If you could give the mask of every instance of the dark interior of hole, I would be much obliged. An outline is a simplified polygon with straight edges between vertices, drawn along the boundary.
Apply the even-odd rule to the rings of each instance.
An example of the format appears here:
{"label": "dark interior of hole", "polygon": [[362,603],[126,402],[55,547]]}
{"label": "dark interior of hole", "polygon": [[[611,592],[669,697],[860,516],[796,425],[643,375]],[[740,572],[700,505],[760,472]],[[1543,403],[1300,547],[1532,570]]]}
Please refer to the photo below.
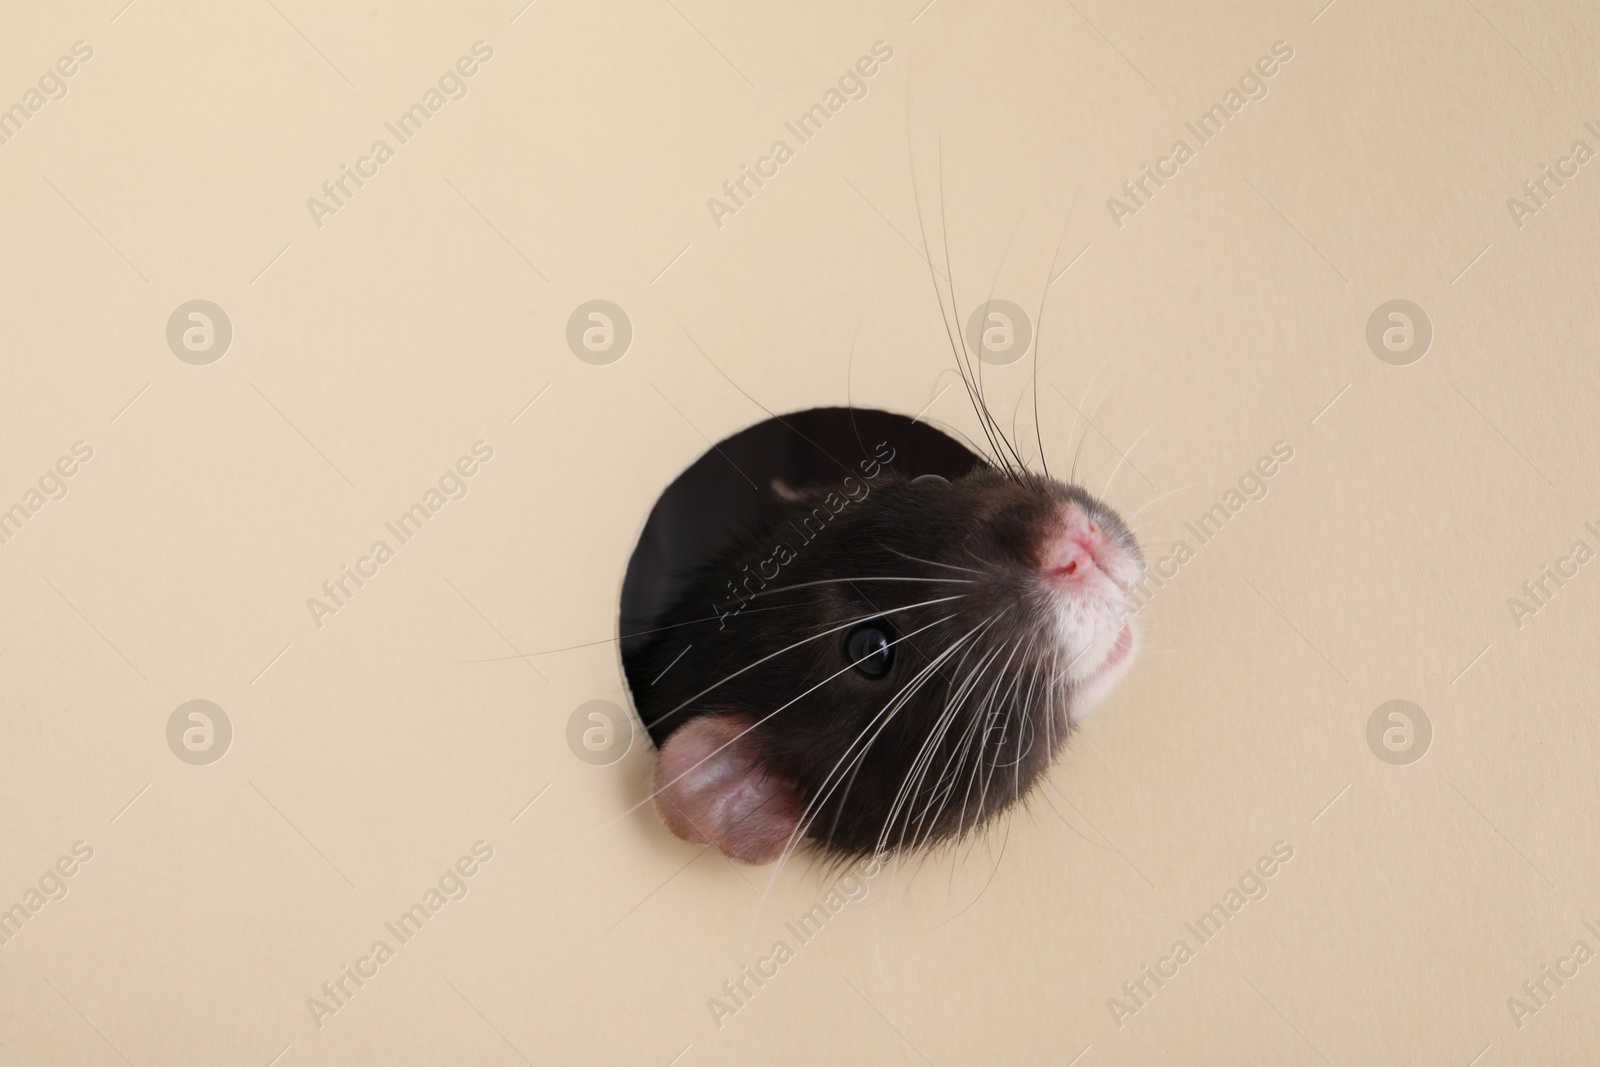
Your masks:
{"label": "dark interior of hole", "polygon": [[945,433],[901,415],[871,409],[819,408],[769,419],[724,440],[703,455],[668,486],[652,510],[626,571],[620,608],[621,654],[630,693],[640,692],[652,679],[639,677],[639,654],[656,619],[682,595],[685,577],[755,524],[758,516],[779,504],[774,480],[798,489],[837,483],[884,441],[896,451],[891,469],[906,479],[932,473],[952,480],[966,474],[981,461],[971,450]]}

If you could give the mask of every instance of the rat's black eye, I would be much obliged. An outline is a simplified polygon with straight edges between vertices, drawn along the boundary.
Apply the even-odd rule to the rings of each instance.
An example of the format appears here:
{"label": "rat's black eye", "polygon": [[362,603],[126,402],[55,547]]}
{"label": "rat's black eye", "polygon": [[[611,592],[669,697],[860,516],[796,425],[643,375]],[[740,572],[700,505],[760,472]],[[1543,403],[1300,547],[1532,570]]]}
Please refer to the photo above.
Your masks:
{"label": "rat's black eye", "polygon": [[893,666],[895,650],[889,624],[883,620],[875,620],[850,630],[845,638],[845,652],[848,659],[859,673],[868,678],[878,679],[887,675]]}
{"label": "rat's black eye", "polygon": [[911,480],[910,485],[914,488],[922,489],[949,485],[949,481],[943,477],[936,474],[925,474]]}

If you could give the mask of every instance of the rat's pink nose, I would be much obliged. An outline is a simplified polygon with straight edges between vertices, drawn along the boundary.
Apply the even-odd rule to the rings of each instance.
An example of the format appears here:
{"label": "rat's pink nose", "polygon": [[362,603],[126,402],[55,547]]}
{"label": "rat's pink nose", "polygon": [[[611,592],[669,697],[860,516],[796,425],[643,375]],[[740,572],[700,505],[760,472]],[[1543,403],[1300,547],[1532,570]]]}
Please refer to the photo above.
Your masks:
{"label": "rat's pink nose", "polygon": [[1050,569],[1053,575],[1072,578],[1085,568],[1093,565],[1093,557],[1083,546],[1075,542],[1070,542],[1054,555]]}
{"label": "rat's pink nose", "polygon": [[1089,573],[1102,564],[1102,558],[1107,549],[1107,539],[1102,529],[1076,506],[1065,509],[1062,527],[1045,552],[1044,569],[1051,577],[1059,579],[1073,579]]}

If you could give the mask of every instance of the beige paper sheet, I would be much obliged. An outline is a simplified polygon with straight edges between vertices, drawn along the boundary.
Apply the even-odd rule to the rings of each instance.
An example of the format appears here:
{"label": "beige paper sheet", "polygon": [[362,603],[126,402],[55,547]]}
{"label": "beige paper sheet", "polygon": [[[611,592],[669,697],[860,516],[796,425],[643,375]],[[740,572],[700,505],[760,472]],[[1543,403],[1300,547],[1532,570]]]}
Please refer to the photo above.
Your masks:
{"label": "beige paper sheet", "polygon": [[[0,935],[0,1062],[22,1064],[1076,1064],[1543,1064],[1588,1062],[1600,1048],[1595,635],[1600,616],[1596,234],[1600,234],[1600,20],[1575,2],[1196,4],[883,2],[761,6],[682,0],[315,4],[98,0],[0,13],[0,654]],[[813,862],[749,870],[673,839],[643,807],[653,754],[619,717],[601,759],[568,739],[586,702],[629,707],[613,638],[622,569],[655,496],[712,442],[776,412],[855,401],[974,432],[934,296],[936,279],[959,329],[990,292],[1024,309],[1033,349],[989,376],[996,409],[1036,452],[1026,388],[1036,368],[1044,453],[1129,514],[1164,581],[1140,611],[1146,651],[1025,812],[975,846],[844,881]]]}

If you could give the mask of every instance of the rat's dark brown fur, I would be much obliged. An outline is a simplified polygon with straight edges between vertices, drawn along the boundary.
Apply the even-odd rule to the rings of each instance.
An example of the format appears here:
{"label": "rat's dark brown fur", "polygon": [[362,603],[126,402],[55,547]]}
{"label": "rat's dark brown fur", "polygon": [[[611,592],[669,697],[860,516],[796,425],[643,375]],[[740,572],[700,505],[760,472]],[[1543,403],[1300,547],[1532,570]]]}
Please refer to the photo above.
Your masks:
{"label": "rat's dark brown fur", "polygon": [[[640,715],[665,754],[657,781],[659,807],[676,832],[753,860],[772,858],[772,839],[787,825],[834,855],[850,856],[946,841],[978,828],[1026,796],[1052,762],[1073,725],[1076,690],[1055,631],[1059,607],[1040,585],[1041,558],[1066,506],[1076,505],[1131,562],[1141,560],[1135,541],[1114,511],[1082,489],[1044,476],[981,465],[950,483],[916,484],[886,468],[865,493],[817,521],[820,494],[789,502],[776,495],[747,533],[702,567],[655,626],[635,673],[656,682],[634,692]],[[882,628],[894,643],[892,667],[876,679],[853,667],[846,650],[850,633],[862,624]],[[703,716],[722,716],[714,744],[673,759],[673,734]],[[716,786],[697,781],[710,759],[723,760]],[[789,551],[773,573],[773,546]],[[726,796],[728,780],[739,780],[743,794]]]}

